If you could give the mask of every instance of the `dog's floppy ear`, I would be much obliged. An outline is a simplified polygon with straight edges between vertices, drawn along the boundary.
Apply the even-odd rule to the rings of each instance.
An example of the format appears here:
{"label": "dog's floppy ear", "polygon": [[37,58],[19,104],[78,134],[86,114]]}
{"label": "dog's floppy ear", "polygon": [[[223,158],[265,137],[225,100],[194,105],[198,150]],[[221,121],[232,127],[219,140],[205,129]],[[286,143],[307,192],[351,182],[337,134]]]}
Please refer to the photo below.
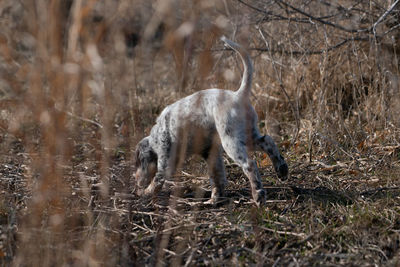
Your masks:
{"label": "dog's floppy ear", "polygon": [[141,151],[140,144],[139,142],[136,146],[135,151],[134,162],[136,169],[140,167],[141,163],[140,158]]}
{"label": "dog's floppy ear", "polygon": [[139,188],[144,188],[148,186],[153,178],[156,172],[157,168],[157,155],[154,151],[150,145],[148,137],[145,137],[137,144],[135,154],[135,168],[136,166],[135,175],[136,181]]}
{"label": "dog's floppy ear", "polygon": [[150,163],[154,163],[157,162],[157,156],[153,149],[151,147],[149,141],[149,137],[145,137],[137,144],[135,154],[135,160],[134,158],[135,163],[135,167],[137,168],[141,167],[142,168],[147,168]]}

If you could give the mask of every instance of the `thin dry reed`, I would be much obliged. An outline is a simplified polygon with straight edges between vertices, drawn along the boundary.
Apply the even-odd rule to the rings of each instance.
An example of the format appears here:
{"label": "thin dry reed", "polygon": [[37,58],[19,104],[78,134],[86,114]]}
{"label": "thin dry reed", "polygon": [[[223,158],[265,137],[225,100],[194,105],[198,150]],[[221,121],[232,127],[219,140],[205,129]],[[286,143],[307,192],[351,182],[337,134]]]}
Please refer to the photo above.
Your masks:
{"label": "thin dry reed", "polygon": [[[29,266],[74,265],[78,266],[195,265],[328,265],[399,264],[400,198],[400,92],[399,88],[400,6],[396,1],[280,1],[227,0],[209,1],[164,0],[160,1],[130,0],[107,1],[85,0],[1,0],[0,5],[0,222],[0,260],[2,265]],[[142,199],[131,193],[135,185],[133,174],[133,151],[137,142],[148,133],[156,117],[167,104],[198,90],[215,87],[236,89],[240,80],[241,64],[237,57],[224,49],[218,38],[222,33],[248,47],[254,60],[253,102],[259,116],[261,131],[270,133],[280,145],[289,161],[292,176],[285,184],[274,177],[270,163],[260,154],[256,154],[268,195],[266,207],[256,210],[251,203],[246,180],[235,164],[226,159],[228,177],[227,202],[218,208],[203,204],[210,194],[204,162],[184,161],[174,180],[168,182],[157,202]]]}

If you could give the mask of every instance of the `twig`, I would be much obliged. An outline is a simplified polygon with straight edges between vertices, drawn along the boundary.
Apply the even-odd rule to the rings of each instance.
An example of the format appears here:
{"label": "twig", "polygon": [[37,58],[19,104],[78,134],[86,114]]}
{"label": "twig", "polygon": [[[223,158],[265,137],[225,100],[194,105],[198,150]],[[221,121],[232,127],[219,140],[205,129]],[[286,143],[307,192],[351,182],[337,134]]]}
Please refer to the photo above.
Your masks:
{"label": "twig", "polygon": [[354,160],[357,160],[354,156],[349,153],[343,148],[342,147],[339,143],[332,139],[320,133],[317,133],[314,135],[319,136],[335,145],[335,146],[350,158]]}
{"label": "twig", "polygon": [[[255,47],[247,49],[251,51],[265,52],[269,52],[274,54],[276,53],[280,53],[286,55],[291,55],[295,56],[302,55],[317,55],[329,52],[336,49],[341,47],[351,41],[368,41],[371,39],[368,37],[350,37],[352,38],[347,38],[341,41],[336,44],[323,49],[316,50],[298,51],[299,50],[288,51],[283,49],[279,50],[271,49],[268,47],[264,48],[260,47]],[[213,52],[217,52],[227,50],[229,50],[229,48],[227,49],[212,49]],[[377,36],[377,38],[381,38],[389,32],[384,32],[386,33],[379,36]]]}
{"label": "twig", "polygon": [[380,23],[392,12],[395,7],[399,2],[400,0],[396,0],[391,6],[373,25],[372,30],[374,34],[375,37],[376,35],[376,26]]}
{"label": "twig", "polygon": [[364,191],[359,194],[360,196],[364,197],[366,195],[372,196],[377,194],[378,193],[385,191],[390,191],[394,190],[392,191],[399,190],[400,188],[400,187],[383,187],[381,188],[369,190]]}
{"label": "twig", "polygon": [[298,233],[285,231],[281,231],[273,229],[267,228],[263,226],[259,226],[259,228],[264,230],[270,232],[276,233],[280,235],[288,235],[297,237],[302,238],[306,238],[306,235],[303,233]]}
{"label": "twig", "polygon": [[130,223],[135,226],[136,226],[136,227],[141,229],[141,230],[152,233],[155,233],[155,231],[149,228],[146,228],[137,224],[133,222]]}
{"label": "twig", "polygon": [[192,250],[191,253],[185,263],[184,267],[185,267],[189,266],[193,259],[194,254],[196,250],[192,248],[190,249]]}
{"label": "twig", "polygon": [[116,211],[125,214],[130,214],[128,213],[142,215],[155,216],[167,218],[169,216],[162,214],[160,214],[152,212],[147,212],[135,210],[132,210],[130,211],[126,209],[115,209],[112,211]]}
{"label": "twig", "polygon": [[279,257],[278,257],[272,266],[273,267],[279,266],[278,265],[278,264],[281,258]]}
{"label": "twig", "polygon": [[[297,18],[293,18],[287,17],[277,14],[263,10],[250,4],[245,2],[242,0],[237,0],[237,1],[250,8],[256,11],[265,15],[272,16],[276,17],[278,20],[283,20],[296,22],[301,23],[311,23],[309,19]],[[326,19],[334,17],[339,14],[333,14],[335,15],[322,16],[324,17],[319,17],[319,19]],[[265,17],[262,21],[266,21]]]}
{"label": "twig", "polygon": [[101,129],[103,129],[103,126],[99,123],[93,120],[92,120],[85,118],[82,117],[74,114],[68,111],[64,111],[59,109],[60,108],[55,107],[56,110],[60,112],[63,112],[69,116],[76,119],[92,124],[100,128]]}
{"label": "twig", "polygon": [[[390,32],[400,27],[400,24],[397,25],[380,35],[376,35],[376,29],[377,25],[381,23],[393,10],[400,1],[400,0],[396,0],[379,18],[372,26],[367,28],[353,29],[349,29],[337,24],[331,22],[324,19],[330,18],[332,16],[320,17],[316,17],[312,15],[281,0],[277,0],[274,2],[278,2],[287,7],[308,18],[306,21],[300,18],[287,18],[283,16],[276,14],[271,13],[251,5],[247,3],[242,0],[236,0],[250,8],[266,15],[274,16],[280,19],[289,20],[294,22],[303,23],[310,22],[313,20],[325,25],[327,25],[348,33],[372,33],[375,39],[381,38],[386,35]],[[272,53],[279,52],[288,55],[312,55],[325,53],[340,47],[350,41],[369,41],[371,36],[365,36],[363,37],[355,37],[347,38],[340,42],[336,44],[325,49],[310,51],[287,51],[283,50],[281,51],[271,50],[267,48],[253,48],[253,50],[261,51],[262,52],[267,51],[271,51]]]}
{"label": "twig", "polygon": [[289,248],[292,247],[298,247],[298,246],[307,242],[313,238],[314,236],[314,234],[310,234],[304,238],[303,239],[293,243],[288,246]]}
{"label": "twig", "polygon": [[302,10],[295,7],[281,0],[276,0],[276,2],[278,2],[291,9],[311,19],[319,22],[322,24],[324,24],[338,29],[349,33],[356,33],[369,32],[372,30],[369,28],[353,29],[349,29],[337,24],[322,19],[317,17],[315,17],[307,13]]}
{"label": "twig", "polygon": [[375,245],[370,245],[372,246],[365,247],[370,250],[375,251],[381,254],[386,261],[388,261],[388,257],[386,256],[385,252],[383,252],[380,248]]}

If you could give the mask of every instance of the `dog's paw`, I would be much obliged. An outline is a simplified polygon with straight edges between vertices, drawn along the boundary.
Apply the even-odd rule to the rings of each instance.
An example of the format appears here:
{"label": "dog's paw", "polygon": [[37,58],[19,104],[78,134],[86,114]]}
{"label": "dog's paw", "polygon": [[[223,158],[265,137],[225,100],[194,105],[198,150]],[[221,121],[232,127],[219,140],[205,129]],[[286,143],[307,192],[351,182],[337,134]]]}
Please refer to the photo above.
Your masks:
{"label": "dog's paw", "polygon": [[276,169],[275,168],[277,174],[280,179],[285,179],[287,178],[289,173],[288,166],[286,162],[281,163]]}
{"label": "dog's paw", "polygon": [[163,186],[163,184],[161,183],[157,183],[153,181],[144,191],[144,196],[156,196],[160,193]]}
{"label": "dog's paw", "polygon": [[140,197],[147,197],[153,195],[154,188],[153,190],[153,188],[149,186],[147,188],[143,188],[138,186],[133,190],[132,189],[132,193],[133,193]]}
{"label": "dog's paw", "polygon": [[217,204],[218,200],[219,199],[211,198],[209,200],[204,202],[205,205],[211,205],[215,206]]}
{"label": "dog's paw", "polygon": [[143,189],[143,196],[150,196],[154,194],[154,189],[155,189],[153,185],[154,184],[150,184],[144,191]]}
{"label": "dog's paw", "polygon": [[137,187],[131,191],[132,194],[136,194],[137,196],[142,197],[144,194],[144,189],[142,188]]}
{"label": "dog's paw", "polygon": [[256,192],[253,196],[255,202],[258,207],[259,207],[265,204],[266,198],[266,192],[262,189],[258,189],[260,190],[256,190]]}
{"label": "dog's paw", "polygon": [[224,195],[213,195],[209,200],[204,202],[204,204],[209,205],[218,206],[226,202],[226,199],[222,196]]}

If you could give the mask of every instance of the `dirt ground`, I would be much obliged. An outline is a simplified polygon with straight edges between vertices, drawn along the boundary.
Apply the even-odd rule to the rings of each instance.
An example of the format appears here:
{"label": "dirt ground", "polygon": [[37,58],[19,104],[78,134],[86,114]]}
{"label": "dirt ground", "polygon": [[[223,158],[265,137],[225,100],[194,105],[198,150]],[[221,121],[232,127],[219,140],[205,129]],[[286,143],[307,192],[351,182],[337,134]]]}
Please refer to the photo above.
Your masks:
{"label": "dirt ground", "polygon": [[[101,183],[98,162],[81,160],[83,151],[74,154],[75,159],[70,166],[62,166],[65,182],[62,199],[62,222],[58,224],[56,215],[51,215],[51,211],[60,207],[61,203],[49,203],[43,210],[36,230],[31,228],[32,221],[26,226],[25,220],[37,220],[38,215],[34,213],[35,204],[29,203],[36,197],[30,188],[35,186],[36,181],[28,178],[30,157],[24,151],[20,142],[10,142],[11,150],[1,156],[1,246],[3,264],[17,258],[27,260],[35,253],[44,256],[50,252],[72,264],[139,265],[143,264],[203,265],[278,265],[282,266],[309,265],[398,265],[400,220],[399,216],[400,188],[398,176],[400,168],[399,147],[377,146],[357,158],[330,163],[318,154],[311,162],[294,151],[284,151],[290,165],[290,178],[279,182],[267,160],[258,160],[264,186],[267,192],[267,204],[257,209],[252,200],[247,179],[239,167],[225,157],[228,180],[225,201],[215,206],[205,204],[211,195],[204,162],[197,158],[188,160],[174,178],[167,183],[158,199],[140,198],[130,192],[132,186],[132,162],[126,159],[126,154],[119,151],[112,155],[106,176],[107,185]],[[54,230],[50,233],[42,232],[43,225],[48,225]],[[31,254],[19,255],[19,250]],[[84,149],[81,143],[77,149]],[[253,155],[259,159],[263,155]],[[53,247],[46,247],[51,242]]]}

